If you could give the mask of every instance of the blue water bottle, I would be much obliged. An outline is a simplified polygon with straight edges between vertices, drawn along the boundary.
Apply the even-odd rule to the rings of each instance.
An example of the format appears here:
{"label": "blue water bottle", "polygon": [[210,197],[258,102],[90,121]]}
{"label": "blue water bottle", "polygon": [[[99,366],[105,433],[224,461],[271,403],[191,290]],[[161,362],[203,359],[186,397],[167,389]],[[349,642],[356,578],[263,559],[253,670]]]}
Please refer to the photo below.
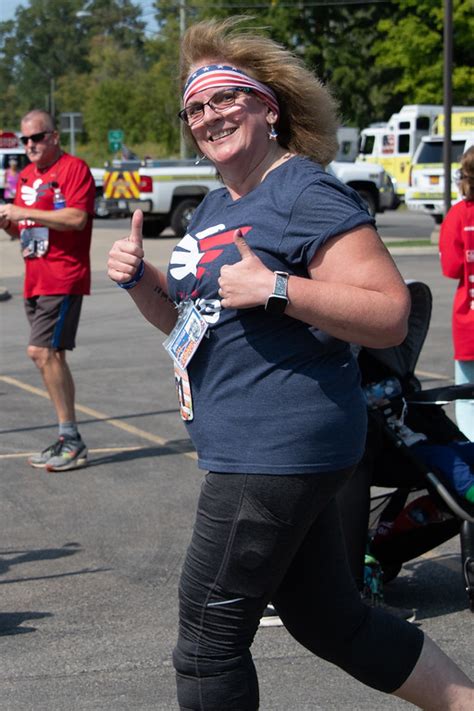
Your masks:
{"label": "blue water bottle", "polygon": [[55,210],[65,208],[66,206],[66,201],[64,196],[61,191],[60,187],[59,186],[54,188],[53,203],[53,207]]}

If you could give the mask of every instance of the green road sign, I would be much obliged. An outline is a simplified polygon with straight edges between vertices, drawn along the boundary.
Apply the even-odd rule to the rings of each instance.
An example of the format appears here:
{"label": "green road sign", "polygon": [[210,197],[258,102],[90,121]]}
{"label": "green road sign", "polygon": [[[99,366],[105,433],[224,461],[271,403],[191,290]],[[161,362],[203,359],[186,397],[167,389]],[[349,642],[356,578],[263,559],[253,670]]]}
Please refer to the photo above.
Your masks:
{"label": "green road sign", "polygon": [[108,133],[108,140],[111,142],[115,141],[122,142],[123,138],[124,138],[124,134],[123,130],[119,129],[114,129],[116,130],[109,130]]}
{"label": "green road sign", "polygon": [[112,152],[116,152],[122,149],[122,143],[124,136],[123,130],[119,129],[113,130],[108,130],[108,136],[109,150]]}

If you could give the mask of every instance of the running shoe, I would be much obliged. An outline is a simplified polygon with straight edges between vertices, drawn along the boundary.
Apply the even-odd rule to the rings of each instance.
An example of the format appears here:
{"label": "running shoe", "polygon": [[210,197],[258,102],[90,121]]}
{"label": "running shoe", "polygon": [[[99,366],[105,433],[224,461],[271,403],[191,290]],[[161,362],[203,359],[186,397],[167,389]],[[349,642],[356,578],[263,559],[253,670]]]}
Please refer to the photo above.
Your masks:
{"label": "running shoe", "polygon": [[51,472],[64,471],[87,466],[87,458],[88,450],[81,437],[73,438],[65,436],[61,436],[59,440],[60,445],[53,455],[46,463],[45,467],[47,471]]}
{"label": "running shoe", "polygon": [[260,620],[259,626],[264,627],[269,627],[282,626],[283,624],[274,607],[270,602],[265,609],[262,616]]}
{"label": "running shoe", "polygon": [[55,442],[47,447],[42,451],[38,453],[32,455],[28,458],[28,462],[32,467],[39,468],[45,468],[47,462],[53,457],[57,455],[61,451],[62,443],[62,439],[60,438]]}

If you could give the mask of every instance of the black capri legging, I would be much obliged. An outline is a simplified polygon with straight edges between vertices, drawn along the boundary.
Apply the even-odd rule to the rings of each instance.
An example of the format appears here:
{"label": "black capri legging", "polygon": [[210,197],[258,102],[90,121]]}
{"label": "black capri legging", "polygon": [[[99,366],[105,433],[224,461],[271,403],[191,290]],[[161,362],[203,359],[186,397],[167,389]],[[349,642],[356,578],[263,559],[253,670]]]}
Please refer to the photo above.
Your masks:
{"label": "black capri legging", "polygon": [[177,678],[178,699],[181,711],[255,711],[259,705],[258,684],[250,650],[264,607],[271,600],[287,629],[298,642],[318,656],[334,663],[365,684],[386,692],[393,692],[401,686],[414,668],[423,644],[423,634],[419,629],[380,610],[368,608],[361,600],[348,566],[335,495],[353,471],[349,469],[325,474],[281,476],[208,473],[203,482],[192,539],[184,563],[180,584],[180,621],[178,642],[173,655]]}

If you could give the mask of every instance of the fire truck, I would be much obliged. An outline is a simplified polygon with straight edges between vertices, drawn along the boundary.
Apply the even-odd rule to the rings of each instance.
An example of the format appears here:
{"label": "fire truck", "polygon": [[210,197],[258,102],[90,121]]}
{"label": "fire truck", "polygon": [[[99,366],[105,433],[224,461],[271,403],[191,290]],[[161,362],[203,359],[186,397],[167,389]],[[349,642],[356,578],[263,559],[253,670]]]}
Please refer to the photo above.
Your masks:
{"label": "fire truck", "polygon": [[[410,170],[414,154],[422,138],[433,133],[443,111],[443,105],[405,105],[385,123],[374,124],[361,130],[361,142],[359,160],[381,164],[392,178],[397,195],[403,199],[409,184]],[[454,122],[457,113],[473,110],[473,107],[454,106],[452,109]]]}
{"label": "fire truck", "polygon": [[[444,117],[441,113],[434,125],[433,134],[423,137],[414,156],[410,173],[410,184],[406,192],[406,204],[408,209],[431,215],[437,224],[441,224],[444,216],[444,155],[443,151],[444,141]],[[455,202],[460,199],[458,184],[459,162],[462,155],[469,148],[474,145],[474,111],[467,111],[453,114],[450,150],[451,160],[451,201]]]}

